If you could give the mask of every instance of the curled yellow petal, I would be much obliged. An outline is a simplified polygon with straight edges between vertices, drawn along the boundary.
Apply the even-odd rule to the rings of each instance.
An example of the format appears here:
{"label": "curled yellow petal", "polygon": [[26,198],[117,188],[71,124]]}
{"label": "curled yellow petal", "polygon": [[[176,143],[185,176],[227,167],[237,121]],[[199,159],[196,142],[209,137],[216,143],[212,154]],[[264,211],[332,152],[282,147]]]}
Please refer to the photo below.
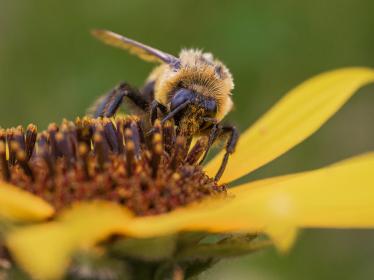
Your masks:
{"label": "curled yellow petal", "polygon": [[54,212],[54,208],[46,202],[40,198],[18,188],[9,184],[0,181],[0,216],[11,220],[22,221],[34,221],[43,220],[51,216]]}
{"label": "curled yellow petal", "polygon": [[[374,82],[374,70],[367,68],[347,68],[321,74],[303,83],[288,93],[268,112],[254,124],[254,125],[241,135],[235,152],[230,159],[226,171],[220,180],[223,182],[230,182],[247,174],[273,160],[289,150],[301,142],[313,133],[320,127],[361,87],[369,83]],[[220,164],[223,153],[219,153],[206,167],[206,170],[209,175],[214,176]]]}
{"label": "curled yellow petal", "polygon": [[61,215],[57,221],[23,228],[11,232],[7,238],[6,243],[16,261],[31,275],[36,279],[57,279],[61,278],[69,265],[72,254],[77,250],[83,248],[89,248],[98,242],[105,239],[111,235],[117,233],[124,233],[123,228],[127,227],[130,214],[124,209],[118,205],[106,202],[97,202],[93,203],[81,203],[66,211]]}

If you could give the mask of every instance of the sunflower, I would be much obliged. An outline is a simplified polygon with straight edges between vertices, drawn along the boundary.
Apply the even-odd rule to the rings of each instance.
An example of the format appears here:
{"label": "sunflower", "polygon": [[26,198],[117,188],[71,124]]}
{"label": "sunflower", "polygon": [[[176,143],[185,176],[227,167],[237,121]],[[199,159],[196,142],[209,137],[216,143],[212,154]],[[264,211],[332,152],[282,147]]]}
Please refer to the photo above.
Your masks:
{"label": "sunflower", "polygon": [[304,228],[372,228],[374,224],[374,153],[368,153],[315,170],[254,181],[230,188],[229,184],[277,158],[301,142],[316,131],[361,87],[374,81],[374,70],[366,68],[345,68],[321,74],[303,83],[288,93],[268,112],[242,134],[235,152],[229,160],[226,170],[218,183],[212,179],[220,165],[223,154],[219,154],[202,168],[197,164],[206,144],[206,139],[201,138],[190,148],[185,138],[176,136],[173,124],[155,124],[152,137],[146,141],[138,117],[129,116],[98,120],[85,118],[73,122],[65,121],[59,126],[52,123],[45,132],[37,134],[35,126],[14,128],[0,133],[0,159],[2,175],[0,186],[0,212],[1,220],[0,273],[18,266],[34,279],[59,279],[65,277],[92,279],[125,279],[129,274],[135,279],[183,279],[198,273],[224,257],[248,253],[273,244],[281,252],[287,251],[294,243],[298,230]]}

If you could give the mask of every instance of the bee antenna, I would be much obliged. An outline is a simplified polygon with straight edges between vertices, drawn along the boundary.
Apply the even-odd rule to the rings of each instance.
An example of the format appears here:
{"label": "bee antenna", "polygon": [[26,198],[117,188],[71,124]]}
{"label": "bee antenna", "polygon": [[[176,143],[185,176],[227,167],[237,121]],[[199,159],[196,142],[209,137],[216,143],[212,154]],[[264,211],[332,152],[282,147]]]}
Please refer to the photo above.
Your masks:
{"label": "bee antenna", "polygon": [[[166,122],[172,118],[178,113],[185,108],[190,104],[191,104],[191,100],[188,100],[186,101],[177,107],[172,111],[167,114],[161,121],[162,126]],[[149,135],[156,131],[154,127],[147,132],[147,135]]]}
{"label": "bee antenna", "polygon": [[178,113],[185,108],[191,103],[191,100],[188,100],[186,101],[177,107],[162,119],[161,123],[163,124],[167,121],[172,118]]}

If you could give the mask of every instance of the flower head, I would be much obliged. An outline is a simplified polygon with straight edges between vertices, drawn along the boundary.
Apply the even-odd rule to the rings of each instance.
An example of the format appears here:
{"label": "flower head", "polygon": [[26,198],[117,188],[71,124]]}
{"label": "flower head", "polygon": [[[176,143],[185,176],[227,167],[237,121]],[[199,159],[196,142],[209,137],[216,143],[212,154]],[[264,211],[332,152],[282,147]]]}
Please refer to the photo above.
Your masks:
{"label": "flower head", "polygon": [[[64,209],[79,201],[106,200],[125,206],[138,216],[160,214],[202,199],[206,197],[225,193],[225,185],[220,185],[204,173],[201,166],[197,164],[207,144],[207,140],[204,136],[190,149],[190,145],[183,136],[177,136],[173,125],[170,121],[162,127],[159,122],[155,124],[150,135],[146,135],[138,117],[131,116],[125,117],[120,116],[113,119],[94,119],[86,117],[72,122],[66,120],[59,126],[51,123],[47,130],[39,134],[38,139],[35,125],[29,125],[25,131],[22,127],[0,131],[0,152],[3,180],[37,196],[50,204],[57,211]],[[8,149],[10,157],[5,157]]]}
{"label": "flower head", "polygon": [[[0,187],[0,215],[18,224],[5,231],[5,246],[18,264],[35,278],[50,279],[63,277],[78,251],[87,250],[94,253],[100,243],[109,255],[119,251],[130,261],[137,260],[157,262],[164,271],[191,273],[191,260],[200,260],[199,264],[203,267],[224,256],[252,251],[260,247],[254,240],[259,233],[268,235],[280,251],[287,250],[292,244],[299,228],[313,227],[336,228],[361,228],[374,226],[374,155],[370,153],[317,170],[255,181],[226,190],[225,185],[270,162],[307,138],[332,116],[360,87],[374,81],[374,70],[363,68],[348,68],[325,73],[305,82],[290,92],[241,136],[237,147],[219,183],[211,179],[219,166],[222,154],[217,155],[204,169],[197,164],[207,141],[202,137],[191,147],[186,139],[175,136],[173,124],[156,125],[152,136],[144,135],[140,120],[135,117],[118,117],[113,120],[78,119],[75,123],[65,121],[60,127],[53,125],[39,135],[37,140],[34,126],[30,126],[24,131],[20,128],[0,133],[0,156],[4,183]],[[179,235],[186,232],[236,234],[224,237],[217,243],[203,244],[200,237]],[[111,247],[113,235],[119,247]],[[161,271],[150,271],[153,276]]]}

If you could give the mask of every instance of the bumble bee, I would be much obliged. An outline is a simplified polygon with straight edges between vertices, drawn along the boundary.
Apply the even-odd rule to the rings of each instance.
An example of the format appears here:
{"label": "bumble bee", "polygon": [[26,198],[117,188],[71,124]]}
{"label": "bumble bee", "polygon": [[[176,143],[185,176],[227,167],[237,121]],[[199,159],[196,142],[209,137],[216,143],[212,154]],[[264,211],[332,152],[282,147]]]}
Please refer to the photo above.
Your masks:
{"label": "bumble bee", "polygon": [[92,30],[93,36],[106,44],[126,50],[146,61],[160,64],[149,75],[142,89],[138,90],[126,83],[122,83],[99,100],[94,107],[94,117],[110,117],[114,115],[123,101],[124,97],[129,99],[142,110],[150,113],[150,120],[152,124],[159,117],[159,113],[162,113],[161,124],[169,120],[173,120],[177,128],[178,133],[189,139],[201,135],[208,135],[207,147],[200,163],[204,160],[212,144],[221,136],[227,136],[226,152],[221,165],[215,177],[218,181],[223,173],[230,154],[233,153],[238,139],[238,132],[235,127],[221,124],[222,119],[233,107],[231,95],[234,85],[232,76],[228,68],[211,54],[193,49],[182,49],[178,57],[172,55],[107,30]]}

